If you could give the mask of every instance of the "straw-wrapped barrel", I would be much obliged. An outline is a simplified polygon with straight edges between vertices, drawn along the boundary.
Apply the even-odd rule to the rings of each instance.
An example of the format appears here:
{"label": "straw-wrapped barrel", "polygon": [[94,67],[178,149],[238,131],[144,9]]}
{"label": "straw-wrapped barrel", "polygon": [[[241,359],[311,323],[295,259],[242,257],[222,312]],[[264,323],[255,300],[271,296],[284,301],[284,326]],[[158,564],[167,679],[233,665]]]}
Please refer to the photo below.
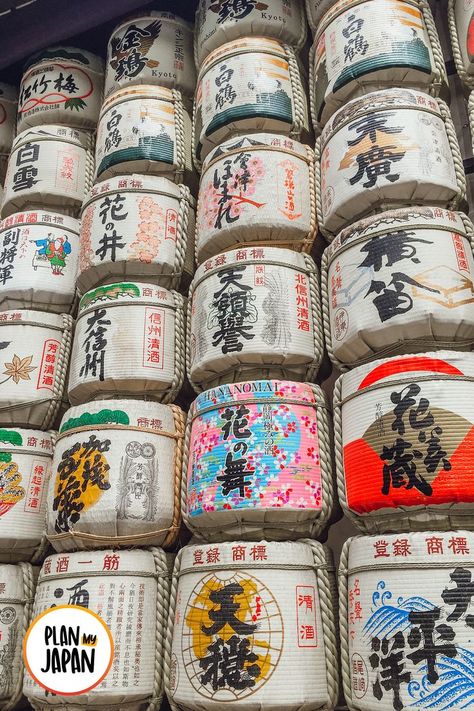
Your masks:
{"label": "straw-wrapped barrel", "polygon": [[330,356],[336,366],[343,369],[380,357],[435,348],[471,349],[474,345],[474,269],[473,246],[474,227],[466,214],[433,207],[414,207],[389,211],[361,220],[342,231],[324,252],[321,271],[326,344]]}
{"label": "straw-wrapped barrel", "polygon": [[86,293],[80,301],[72,354],[68,393],[71,405],[80,405],[90,400],[144,396],[150,399],[171,403],[182,386],[185,366],[184,299],[177,293],[150,284],[122,282],[99,287]]}
{"label": "straw-wrapped barrel", "polygon": [[99,686],[80,695],[62,696],[49,693],[35,682],[29,674],[25,676],[24,693],[36,711],[60,710],[81,711],[85,708],[95,711],[140,711],[160,708],[163,692],[162,666],[164,634],[166,625],[169,594],[168,571],[165,554],[160,549],[152,548],[148,550],[107,550],[78,553],[52,555],[46,558],[39,576],[33,615],[37,616],[55,605],[74,605],[86,608],[100,616],[110,630],[114,643],[114,654],[111,669]]}
{"label": "straw-wrapped barrel", "polygon": [[211,53],[202,64],[199,74],[194,111],[193,134],[193,148],[195,162],[198,168],[211,150],[225,141],[240,135],[256,132],[276,133],[305,142],[309,137],[309,125],[307,99],[304,88],[302,72],[294,49],[278,41],[264,37],[251,36],[226,43]]}
{"label": "straw-wrapped barrel", "polygon": [[188,285],[194,270],[195,201],[185,185],[176,185],[166,178],[147,175],[125,175],[97,183],[92,189],[83,206],[81,222],[79,272],[77,284],[81,293],[98,286],[120,280],[142,280],[172,289]]}
{"label": "straw-wrapped barrel", "polygon": [[286,540],[319,535],[328,524],[333,504],[333,477],[328,403],[322,390],[316,385],[286,381],[257,380],[225,385],[203,392],[192,405],[188,417],[183,475],[183,516],[186,524],[197,538],[213,541],[248,539]]}
{"label": "straw-wrapped barrel", "polygon": [[322,359],[323,347],[318,270],[311,257],[288,250],[268,247],[258,247],[230,251],[207,261],[198,268],[190,289],[188,308],[187,351],[187,371],[190,382],[198,392],[223,383],[237,382],[244,379],[275,378],[313,382]]}
{"label": "straw-wrapped barrel", "polygon": [[92,185],[94,160],[91,148],[93,141],[92,134],[56,125],[44,125],[21,132],[15,139],[9,159],[1,211],[2,218],[24,210],[53,210],[60,213],[77,217],[86,194]]}
{"label": "straw-wrapped barrel", "polygon": [[68,410],[63,417],[55,449],[47,506],[47,535],[57,552],[81,549],[133,546],[172,546],[179,532],[180,522],[180,491],[184,430],[184,413],[175,405],[168,406],[149,401],[132,400],[94,401]]}
{"label": "straw-wrapped barrel", "polygon": [[[304,708],[334,710],[338,695],[338,674],[337,643],[334,607],[336,598],[329,551],[315,541],[247,543],[238,542],[187,546],[177,556],[173,576],[165,660],[165,686],[173,711],[220,711],[224,707],[246,711],[299,711]],[[231,667],[227,660],[236,660]]]}
{"label": "straw-wrapped barrel", "polygon": [[349,102],[335,113],[326,125],[316,145],[317,171],[318,220],[321,230],[331,240],[340,230],[356,220],[387,209],[412,205],[425,205],[456,209],[465,198],[466,182],[459,145],[450,113],[445,103],[424,93],[407,89],[394,88],[375,92]]}
{"label": "straw-wrapped barrel", "polygon": [[101,58],[85,50],[67,46],[61,46],[44,49],[28,61],[21,81],[18,108],[18,131],[44,124],[60,124],[70,127],[89,129],[95,129],[99,114],[103,94],[104,76],[104,63]]}
{"label": "straw-wrapped barrel", "polygon": [[458,529],[444,533],[433,529],[423,533],[408,533],[391,535],[360,537],[347,541],[342,553],[339,580],[340,620],[344,693],[349,708],[354,711],[394,711],[431,711],[435,709],[472,709],[474,693],[472,678],[474,651],[472,632],[471,582],[474,572],[474,534]]}
{"label": "straw-wrapped barrel", "polygon": [[396,357],[361,366],[341,376],[335,385],[334,406],[336,462],[339,497],[343,509],[357,527],[365,532],[379,532],[436,528],[474,527],[474,480],[472,462],[474,447],[474,359],[472,354],[440,351],[432,353]]}
{"label": "straw-wrapped barrel", "polygon": [[203,165],[198,204],[196,238],[196,253],[198,263],[240,244],[280,246],[300,251],[310,252],[317,233],[314,153],[311,148],[289,138],[278,135],[258,133],[229,140],[214,149],[207,157]]}
{"label": "straw-wrapped barrel", "polygon": [[105,84],[105,94],[127,86],[143,84],[157,85],[179,90],[186,96],[193,97],[196,83],[196,71],[193,54],[193,26],[173,13],[165,11],[156,11],[129,17],[115,28],[108,43]]}

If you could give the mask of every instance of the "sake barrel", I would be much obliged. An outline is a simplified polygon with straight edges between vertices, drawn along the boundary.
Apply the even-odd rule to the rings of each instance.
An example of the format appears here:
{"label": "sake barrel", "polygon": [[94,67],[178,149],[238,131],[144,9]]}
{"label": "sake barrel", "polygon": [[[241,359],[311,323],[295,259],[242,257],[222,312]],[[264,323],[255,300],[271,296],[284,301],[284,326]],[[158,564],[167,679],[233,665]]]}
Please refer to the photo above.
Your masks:
{"label": "sake barrel", "polygon": [[57,554],[47,557],[40,572],[33,613],[35,617],[52,607],[59,605],[74,605],[86,608],[100,616],[110,630],[114,643],[114,654],[111,669],[100,684],[90,691],[74,696],[62,696],[49,693],[37,684],[29,674],[25,675],[24,694],[37,711],[45,711],[54,708],[76,711],[85,708],[112,711],[140,711],[144,709],[159,708],[163,693],[162,667],[163,641],[169,597],[168,572],[165,555],[160,549],[152,548],[148,550],[128,550],[120,551],[109,549],[84,553]]}
{"label": "sake barrel", "polygon": [[0,562],[5,563],[24,561],[37,562],[45,550],[45,538],[46,492],[51,474],[51,467],[55,437],[56,433],[17,428],[0,428]]}
{"label": "sake barrel", "polygon": [[474,44],[473,40],[474,32],[474,24],[473,20],[474,4],[473,0],[448,0],[448,24],[450,35],[452,53],[458,75],[465,84],[472,90],[474,87]]}
{"label": "sake barrel", "polygon": [[[220,711],[224,705],[231,710],[238,708],[247,711],[317,709],[335,709],[338,693],[338,667],[334,612],[335,596],[330,550],[313,541],[248,543],[238,541],[225,543],[186,546],[177,556],[173,576],[168,632],[165,645],[165,688],[175,711]],[[238,660],[230,666],[226,659]]]}
{"label": "sake barrel", "polygon": [[81,225],[81,241],[77,287],[82,293],[98,285],[123,279],[142,279],[169,288],[178,288],[181,283],[188,285],[194,270],[195,201],[185,185],[176,185],[166,178],[145,175],[125,175],[95,184],[83,206]]}
{"label": "sake barrel", "polygon": [[192,178],[193,172],[191,154],[191,119],[183,104],[181,95],[178,91],[151,85],[142,85],[129,87],[117,90],[104,101],[99,119],[96,146],[96,179],[107,179],[115,175],[139,173],[165,176],[177,183],[185,182]]}
{"label": "sake barrel", "polygon": [[335,386],[334,402],[336,461],[339,496],[342,507],[359,529],[371,533],[436,527],[444,530],[460,526],[472,528],[474,505],[472,468],[471,463],[474,438],[474,404],[473,389],[474,361],[472,355],[450,351],[429,353],[385,359],[361,366],[340,377]]}
{"label": "sake barrel", "polygon": [[316,179],[318,199],[318,221],[321,229],[328,238],[332,238],[340,229],[363,217],[385,209],[413,205],[427,205],[455,209],[465,197],[466,183],[460,151],[452,120],[446,104],[440,100],[414,90],[392,88],[371,93],[366,96],[352,100],[336,112],[326,125],[316,145]]}
{"label": "sake barrel", "polygon": [[79,259],[79,221],[73,218],[42,210],[14,214],[0,222],[0,309],[30,308],[51,311],[56,313],[71,312],[75,305],[75,283]]}
{"label": "sake barrel", "polygon": [[0,677],[0,704],[3,709],[11,709],[16,708],[22,698],[22,691],[24,668],[22,657],[22,648],[23,640],[31,620],[35,585],[33,567],[28,563],[20,563],[16,565],[0,565],[0,653],[3,659]]}
{"label": "sake barrel", "polygon": [[135,16],[119,24],[113,32],[108,43],[105,85],[106,95],[117,89],[137,84],[158,85],[182,91],[185,96],[193,97],[196,83],[196,73],[193,54],[193,25],[170,12],[162,11]]}
{"label": "sake barrel", "polygon": [[251,36],[228,42],[212,52],[204,61],[199,72],[194,112],[193,133],[193,148],[197,168],[212,149],[227,140],[249,132],[268,132],[286,135],[295,140],[307,141],[309,137],[308,108],[301,72],[295,52],[289,45],[264,37]]}
{"label": "sake barrel", "polygon": [[238,2],[231,0],[222,0],[218,2],[211,0],[200,0],[196,14],[195,58],[197,66],[201,65],[206,57],[214,50],[231,41],[254,36],[267,37],[284,42],[298,50],[305,45],[307,29],[305,13],[302,0],[294,0],[290,2],[283,0],[266,0],[262,3],[258,0],[245,0]]}
{"label": "sake barrel", "polygon": [[432,14],[428,4],[425,0],[338,0],[322,17],[316,33],[310,61],[310,85],[313,122],[316,130],[321,130],[331,115],[351,99],[388,86],[418,88],[435,96],[447,82],[444,60]]}
{"label": "sake barrel", "polygon": [[16,114],[18,97],[16,89],[8,84],[0,83],[0,156],[8,155],[10,151],[15,133]]}
{"label": "sake barrel", "polygon": [[[178,535],[180,524],[180,487],[184,430],[184,413],[175,405],[170,406],[143,400],[101,400],[69,409],[63,417],[56,445],[47,503],[47,537],[58,552],[81,549],[127,546],[173,545]],[[89,476],[92,468],[95,476]]]}
{"label": "sake barrel", "polygon": [[316,537],[324,530],[332,513],[333,491],[328,403],[322,390],[317,385],[275,380],[256,380],[222,386],[203,392],[191,406],[187,424],[185,462],[187,477],[182,483],[186,504],[183,514],[186,524],[196,537],[210,541],[245,539],[289,540],[306,535]]}
{"label": "sake barrel", "polygon": [[470,349],[474,343],[474,291],[473,226],[466,214],[453,212],[434,207],[415,207],[389,211],[363,219],[342,231],[325,251],[322,264],[323,304],[326,345],[333,363],[341,369],[378,357],[436,348]]}
{"label": "sake barrel", "polygon": [[187,371],[189,380],[197,392],[226,383],[263,378],[279,378],[310,382],[314,380],[323,356],[322,328],[319,295],[319,277],[316,265],[309,255],[276,248],[260,247],[229,251],[205,262],[197,270],[189,292],[187,343]]}
{"label": "sake barrel", "polygon": [[428,709],[473,709],[470,675],[473,654],[470,582],[474,567],[472,553],[474,549],[474,534],[461,530],[443,532],[431,530],[425,533],[418,532],[383,536],[358,537],[348,541],[342,553],[340,572],[340,614],[343,684],[348,707],[357,711]]}
{"label": "sake barrel", "polygon": [[305,0],[305,5],[308,22],[314,37],[318,28],[320,20],[330,7],[335,4],[336,0]]}
{"label": "sake barrel", "polygon": [[28,427],[46,430],[52,425],[60,405],[64,390],[66,373],[71,345],[72,318],[68,315],[30,310],[9,311],[0,312],[0,350],[2,355],[0,363],[0,426]]}
{"label": "sake barrel", "polygon": [[93,140],[91,134],[57,125],[46,125],[32,129],[27,129],[18,135],[13,144],[4,185],[4,193],[1,214],[5,217],[22,210],[56,210],[60,213],[77,217],[85,195],[92,185],[93,171],[93,155],[90,149]]}
{"label": "sake barrel", "polygon": [[18,131],[44,124],[62,124],[68,127],[95,129],[99,114],[103,91],[104,75],[104,64],[101,58],[85,50],[67,46],[46,48],[34,56],[27,62],[21,82],[18,109]]}
{"label": "sake barrel", "polygon": [[310,252],[317,233],[316,214],[316,199],[314,179],[314,153],[311,148],[289,138],[273,134],[253,134],[228,140],[212,151],[204,161],[199,193],[196,238],[197,261],[202,262],[224,250],[242,243],[260,244],[264,243],[291,248],[297,251]]}
{"label": "sake barrel", "polygon": [[80,405],[88,401],[122,397],[145,396],[150,399],[165,402],[172,402],[183,384],[185,343],[184,326],[184,298],[177,293],[149,284],[126,282],[119,282],[109,285],[100,286],[86,293],[80,300],[72,354],[68,393],[71,405]]}

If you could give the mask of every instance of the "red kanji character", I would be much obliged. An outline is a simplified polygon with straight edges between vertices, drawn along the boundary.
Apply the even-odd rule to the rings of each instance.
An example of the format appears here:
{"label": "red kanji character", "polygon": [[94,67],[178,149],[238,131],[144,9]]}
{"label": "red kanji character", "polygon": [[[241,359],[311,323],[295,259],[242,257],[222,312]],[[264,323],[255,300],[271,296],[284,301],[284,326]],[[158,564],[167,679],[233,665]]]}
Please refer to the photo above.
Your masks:
{"label": "red kanji character", "polygon": [[220,552],[218,548],[212,548],[207,550],[206,557],[207,563],[216,563],[220,561]]}
{"label": "red kanji character", "polygon": [[198,549],[194,551],[194,560],[193,565],[202,564],[204,564],[203,555],[203,551],[200,549]]}
{"label": "red kanji character", "polygon": [[68,571],[69,561],[69,557],[67,556],[63,556],[58,558],[56,568],[56,572],[59,573],[66,572]]}
{"label": "red kanji character", "polygon": [[448,544],[448,548],[451,548],[455,555],[465,555],[471,553],[465,537],[452,537]]}
{"label": "red kanji character", "polygon": [[444,543],[443,539],[435,536],[425,539],[427,546],[427,552],[429,555],[434,554],[444,554],[443,542]]}
{"label": "red kanji character", "polygon": [[405,557],[411,554],[411,547],[408,539],[398,539],[393,542],[393,552],[395,556],[401,556]]}
{"label": "red kanji character", "polygon": [[375,554],[374,558],[385,557],[390,557],[388,552],[387,551],[388,546],[388,542],[384,540],[377,540],[373,545],[375,550]]}
{"label": "red kanji character", "polygon": [[267,560],[267,551],[266,546],[262,545],[257,545],[259,546],[254,546],[250,551],[250,555],[252,556],[253,561],[260,560]]}
{"label": "red kanji character", "polygon": [[234,546],[236,547],[232,547],[232,558],[234,562],[241,561],[245,561],[245,556],[246,550],[244,546]]}

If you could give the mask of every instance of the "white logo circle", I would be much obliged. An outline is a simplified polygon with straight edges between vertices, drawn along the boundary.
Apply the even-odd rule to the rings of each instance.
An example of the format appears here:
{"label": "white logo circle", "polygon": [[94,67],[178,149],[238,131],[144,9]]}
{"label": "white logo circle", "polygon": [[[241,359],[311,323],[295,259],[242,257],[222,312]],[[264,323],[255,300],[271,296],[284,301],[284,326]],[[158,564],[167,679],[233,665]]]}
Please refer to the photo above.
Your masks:
{"label": "white logo circle", "polygon": [[23,656],[26,668],[34,680],[41,686],[49,691],[62,696],[80,695],[94,688],[105,678],[111,667],[114,654],[114,646],[111,633],[104,621],[95,613],[83,607],[68,605],[64,605],[48,609],[33,620],[26,634],[23,646]]}

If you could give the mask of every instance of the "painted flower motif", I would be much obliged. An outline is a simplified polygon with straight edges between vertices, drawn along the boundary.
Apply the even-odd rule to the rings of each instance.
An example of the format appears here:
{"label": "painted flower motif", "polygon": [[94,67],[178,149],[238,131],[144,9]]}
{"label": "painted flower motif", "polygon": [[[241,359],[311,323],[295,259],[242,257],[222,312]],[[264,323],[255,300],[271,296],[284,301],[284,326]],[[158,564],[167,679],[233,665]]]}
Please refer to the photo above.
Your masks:
{"label": "painted flower motif", "polygon": [[31,366],[33,355],[23,358],[21,358],[15,354],[12,359],[12,362],[8,363],[4,363],[6,369],[2,374],[9,376],[5,381],[11,379],[17,384],[22,380],[31,380],[29,373],[36,370],[36,366]]}

